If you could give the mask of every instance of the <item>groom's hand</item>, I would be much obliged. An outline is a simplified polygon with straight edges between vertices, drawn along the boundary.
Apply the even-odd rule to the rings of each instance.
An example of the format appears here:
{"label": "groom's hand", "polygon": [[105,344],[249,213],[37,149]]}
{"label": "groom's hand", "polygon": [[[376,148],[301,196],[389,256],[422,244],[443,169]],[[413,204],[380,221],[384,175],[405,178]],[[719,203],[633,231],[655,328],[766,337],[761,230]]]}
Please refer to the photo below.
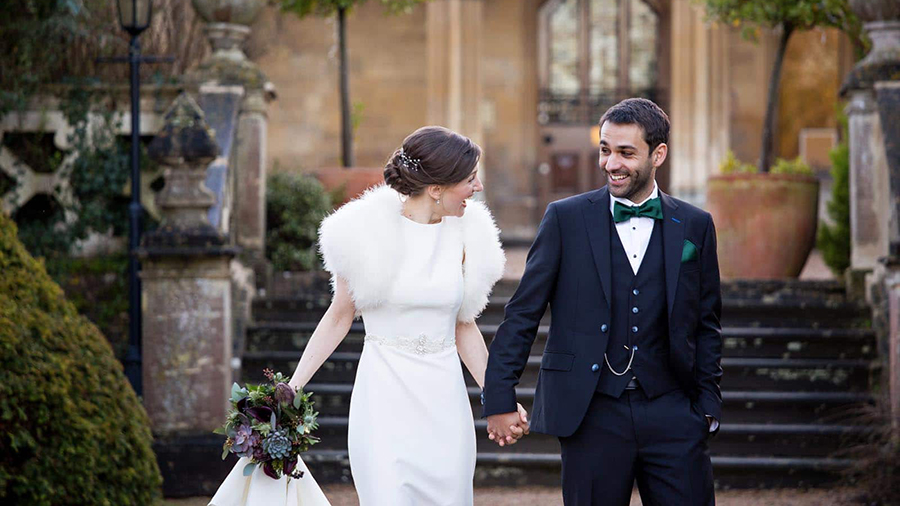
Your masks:
{"label": "groom's hand", "polygon": [[515,444],[518,440],[529,432],[529,428],[527,420],[527,415],[519,404],[519,411],[488,416],[488,427],[489,439],[496,442],[501,446],[505,446]]}

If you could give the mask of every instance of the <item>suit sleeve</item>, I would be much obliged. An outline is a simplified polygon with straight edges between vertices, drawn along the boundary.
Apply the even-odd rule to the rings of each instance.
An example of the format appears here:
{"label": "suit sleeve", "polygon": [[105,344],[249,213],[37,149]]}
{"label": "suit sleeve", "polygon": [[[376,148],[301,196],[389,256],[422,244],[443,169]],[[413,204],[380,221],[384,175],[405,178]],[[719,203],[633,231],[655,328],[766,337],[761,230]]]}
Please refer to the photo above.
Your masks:
{"label": "suit sleeve", "polygon": [[555,286],[561,257],[560,231],[556,208],[552,203],[544,215],[536,237],[528,254],[525,269],[517,290],[505,308],[505,317],[492,342],[485,377],[485,386],[482,399],[483,405],[483,416],[517,411],[515,388],[527,363],[540,321],[545,312]]}
{"label": "suit sleeve", "polygon": [[720,318],[722,306],[719,269],[716,247],[716,232],[712,217],[708,215],[708,222],[700,258],[701,263],[700,316],[696,339],[696,362],[694,374],[700,389],[698,403],[703,413],[721,421],[722,397],[719,384],[722,376],[721,358],[722,354],[722,342]]}

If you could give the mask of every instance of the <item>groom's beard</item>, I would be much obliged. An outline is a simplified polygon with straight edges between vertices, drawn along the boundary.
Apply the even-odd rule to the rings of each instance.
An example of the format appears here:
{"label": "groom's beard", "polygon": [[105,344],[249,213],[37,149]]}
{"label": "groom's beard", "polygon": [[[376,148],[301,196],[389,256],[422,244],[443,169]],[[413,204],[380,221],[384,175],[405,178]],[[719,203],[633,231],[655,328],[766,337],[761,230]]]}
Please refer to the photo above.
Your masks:
{"label": "groom's beard", "polygon": [[[610,185],[608,185],[611,194],[618,198],[624,198],[636,203],[635,196],[647,193],[652,190],[654,177],[654,169],[649,157],[646,163],[634,170],[626,170],[629,176],[626,180],[627,184],[620,188],[616,188]],[[607,171],[607,180],[611,179],[610,173]]]}

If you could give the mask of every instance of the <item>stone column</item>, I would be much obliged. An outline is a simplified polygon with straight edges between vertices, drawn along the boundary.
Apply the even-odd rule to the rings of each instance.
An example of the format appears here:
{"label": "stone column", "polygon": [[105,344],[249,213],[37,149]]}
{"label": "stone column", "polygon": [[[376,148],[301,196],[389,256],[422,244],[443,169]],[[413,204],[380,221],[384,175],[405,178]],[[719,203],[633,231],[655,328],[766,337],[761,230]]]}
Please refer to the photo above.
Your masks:
{"label": "stone column", "polygon": [[214,136],[199,107],[187,94],[181,94],[166,114],[164,127],[149,146],[150,155],[164,167],[165,187],[157,199],[163,220],[159,229],[144,236],[141,247],[143,292],[142,297],[143,312],[144,402],[154,433],[161,436],[195,432],[206,433],[223,423],[228,408],[228,392],[232,379],[232,276],[230,263],[236,252],[228,237],[209,224],[208,211],[216,202],[214,194],[205,186],[206,168],[218,153]]}
{"label": "stone column", "polygon": [[[265,0],[192,0],[195,9],[203,20],[207,22],[206,30],[213,52],[209,59],[188,73],[187,78],[201,94],[217,93],[221,96],[239,97],[239,108],[221,116],[223,126],[234,132],[231,139],[234,143],[223,162],[230,164],[229,188],[233,205],[224,209],[232,211],[229,216],[231,234],[242,249],[242,258],[261,274],[264,270],[265,232],[265,202],[267,163],[266,143],[267,127],[267,104],[275,98],[274,87],[258,66],[248,60],[241,47],[251,32],[250,27],[265,4]],[[219,230],[229,230],[229,223],[222,223]]]}
{"label": "stone column", "polygon": [[[888,386],[895,423],[900,423],[900,77],[900,73],[894,73],[895,80],[889,81],[880,81],[875,84],[877,103],[883,133],[885,153],[887,161],[887,174],[889,196],[885,206],[888,224],[887,236],[888,254],[881,259],[882,266],[875,271],[883,277],[883,291],[887,311],[888,369]],[[895,42],[895,63],[900,69],[900,21],[894,21],[891,27]]]}
{"label": "stone column", "polygon": [[428,57],[427,116],[429,123],[444,126],[467,136],[481,145],[482,137],[482,125],[480,113],[482,84],[480,67],[482,59],[480,51],[483,9],[482,0],[434,0],[426,4]]}
{"label": "stone column", "polygon": [[706,22],[701,8],[689,0],[673,0],[671,4],[671,32],[669,40],[671,47],[671,79],[669,116],[671,121],[670,152],[671,165],[669,185],[672,192],[680,197],[700,206],[705,205],[706,179],[717,172],[717,168],[731,144],[731,132],[729,128],[735,108],[733,97],[739,95],[732,88],[730,75],[733,47],[728,27]]}
{"label": "stone column", "polygon": [[[851,230],[852,248],[872,248],[862,250],[877,259],[872,277],[866,285],[870,300],[873,304],[873,319],[883,357],[886,389],[894,419],[900,422],[900,4],[893,0],[851,0],[851,6],[863,21],[873,45],[871,52],[857,64],[845,80],[843,90],[861,104],[863,121],[851,122],[851,216],[871,212],[878,221],[877,230],[865,230],[869,224],[851,221],[851,228],[855,225],[870,233],[870,243],[860,244],[858,230]],[[871,199],[859,192],[867,181],[858,181],[867,169],[872,172],[869,183],[875,190]],[[853,260],[860,261],[854,250]],[[854,155],[854,142],[859,152]],[[859,160],[858,155],[871,157]],[[854,170],[854,163],[861,165]]]}
{"label": "stone column", "polygon": [[887,187],[883,177],[887,173],[884,152],[882,131],[875,102],[874,89],[858,89],[849,92],[849,102],[845,110],[848,116],[849,130],[850,170],[851,277],[858,279],[858,283],[865,283],[865,277],[871,282],[871,274],[887,250],[886,234],[887,216],[883,211],[886,207]]}

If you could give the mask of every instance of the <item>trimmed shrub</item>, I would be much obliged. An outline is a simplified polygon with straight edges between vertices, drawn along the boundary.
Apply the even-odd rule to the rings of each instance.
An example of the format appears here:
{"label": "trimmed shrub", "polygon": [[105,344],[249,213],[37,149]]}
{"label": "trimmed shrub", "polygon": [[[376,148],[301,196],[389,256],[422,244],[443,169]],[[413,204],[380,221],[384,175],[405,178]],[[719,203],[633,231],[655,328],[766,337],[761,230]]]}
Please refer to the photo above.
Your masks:
{"label": "trimmed shrub", "polygon": [[319,181],[311,176],[288,173],[275,173],[268,178],[267,185],[266,215],[267,219],[266,256],[272,263],[275,271],[302,271],[317,270],[321,268],[315,245],[317,240],[318,228],[322,220],[332,209],[332,199]]}
{"label": "trimmed shrub", "polygon": [[846,139],[829,152],[832,163],[831,173],[833,180],[831,199],[827,204],[827,212],[834,225],[830,225],[824,222],[820,223],[817,241],[817,246],[821,251],[826,264],[838,278],[842,278],[846,270],[850,265],[851,248],[850,227],[849,149]]}
{"label": "trimmed shrub", "polygon": [[152,438],[146,413],[124,376],[122,368],[103,335],[64,298],[62,290],[49,277],[42,263],[30,256],[17,238],[16,225],[0,212],[0,503],[39,505],[145,505],[159,503],[161,478],[151,444]]}

